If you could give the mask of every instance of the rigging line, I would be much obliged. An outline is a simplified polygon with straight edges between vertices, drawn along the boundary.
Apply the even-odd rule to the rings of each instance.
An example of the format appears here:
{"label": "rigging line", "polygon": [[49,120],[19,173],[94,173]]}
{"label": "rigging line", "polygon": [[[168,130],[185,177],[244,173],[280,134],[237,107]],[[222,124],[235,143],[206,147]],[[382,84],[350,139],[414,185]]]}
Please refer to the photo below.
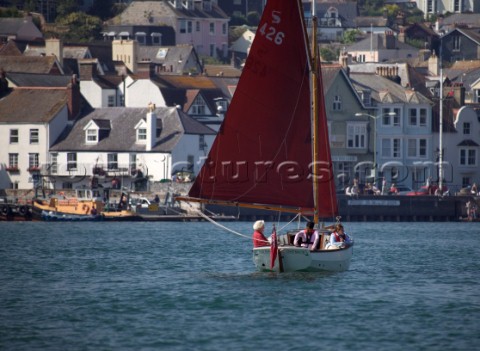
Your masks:
{"label": "rigging line", "polygon": [[206,215],[201,211],[198,210],[197,213],[202,217],[213,224],[225,230],[241,237],[242,237],[246,238],[250,240],[252,239],[251,237],[235,231],[227,227],[222,225]]}

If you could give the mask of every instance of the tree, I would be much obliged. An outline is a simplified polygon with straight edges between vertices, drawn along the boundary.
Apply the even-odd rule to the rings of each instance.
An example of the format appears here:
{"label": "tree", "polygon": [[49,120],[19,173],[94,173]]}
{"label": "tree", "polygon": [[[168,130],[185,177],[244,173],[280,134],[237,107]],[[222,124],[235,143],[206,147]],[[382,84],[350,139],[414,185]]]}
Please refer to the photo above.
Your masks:
{"label": "tree", "polygon": [[80,10],[79,6],[75,0],[58,0],[57,3],[56,11],[57,13],[57,17],[64,17],[74,12],[76,12]]}
{"label": "tree", "polygon": [[68,31],[61,33],[59,33],[60,37],[66,41],[73,41],[86,42],[95,40],[100,38],[100,34],[102,29],[102,21],[97,17],[88,15],[83,12],[75,12],[65,16],[57,18],[56,25],[68,27]]}
{"label": "tree", "polygon": [[331,62],[332,62],[337,60],[338,56],[334,51],[328,48],[320,48],[320,53],[321,57],[324,61]]}
{"label": "tree", "polygon": [[258,12],[255,11],[247,13],[247,17],[248,25],[253,26],[258,26],[258,25],[260,21],[260,16]]}
{"label": "tree", "polygon": [[356,42],[357,35],[361,34],[360,33],[360,31],[355,29],[351,30],[348,30],[344,32],[343,39],[343,43],[346,44],[351,44]]}

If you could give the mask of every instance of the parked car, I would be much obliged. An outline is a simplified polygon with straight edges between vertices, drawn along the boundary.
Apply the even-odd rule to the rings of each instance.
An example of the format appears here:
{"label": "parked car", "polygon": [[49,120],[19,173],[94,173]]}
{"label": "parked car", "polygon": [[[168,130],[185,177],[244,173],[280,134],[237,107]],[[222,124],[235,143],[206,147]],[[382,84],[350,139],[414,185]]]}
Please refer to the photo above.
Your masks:
{"label": "parked car", "polygon": [[410,188],[411,187],[400,185],[395,187],[398,189],[397,190],[397,194],[395,195],[406,195],[414,190]]}
{"label": "parked car", "polygon": [[[420,189],[416,190],[406,193],[407,196],[420,196],[431,195],[435,195],[436,192],[438,187],[437,185],[431,185],[430,187],[426,186],[422,186]],[[443,185],[443,195],[447,195],[449,192],[447,185]]]}

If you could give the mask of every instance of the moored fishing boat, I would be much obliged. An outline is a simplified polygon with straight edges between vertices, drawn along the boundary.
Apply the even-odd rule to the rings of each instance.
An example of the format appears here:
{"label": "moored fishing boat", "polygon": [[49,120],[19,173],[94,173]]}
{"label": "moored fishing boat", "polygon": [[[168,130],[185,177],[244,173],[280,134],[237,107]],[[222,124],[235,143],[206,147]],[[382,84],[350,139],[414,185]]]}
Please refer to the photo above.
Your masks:
{"label": "moored fishing boat", "polygon": [[67,197],[61,194],[57,196],[54,196],[47,200],[41,199],[35,199],[33,202],[32,209],[34,218],[45,220],[97,220],[101,219],[101,213],[104,209],[104,204],[102,199],[94,194],[93,190],[85,189],[78,189],[75,196],[71,197]]}
{"label": "moored fishing boat", "polygon": [[206,160],[187,197],[180,197],[179,200],[264,209],[273,211],[294,213],[299,217],[311,217],[322,234],[321,246],[315,251],[294,246],[288,234],[279,237],[278,243],[275,234],[271,246],[253,248],[253,260],[257,269],[285,272],[296,271],[340,271],[348,269],[353,251],[353,242],[337,250],[327,250],[324,242],[330,237],[330,229],[320,225],[320,221],[339,219],[323,93],[319,53],[316,37],[316,18],[313,18],[311,46],[309,39],[301,0],[268,0],[241,77],[223,123]]}

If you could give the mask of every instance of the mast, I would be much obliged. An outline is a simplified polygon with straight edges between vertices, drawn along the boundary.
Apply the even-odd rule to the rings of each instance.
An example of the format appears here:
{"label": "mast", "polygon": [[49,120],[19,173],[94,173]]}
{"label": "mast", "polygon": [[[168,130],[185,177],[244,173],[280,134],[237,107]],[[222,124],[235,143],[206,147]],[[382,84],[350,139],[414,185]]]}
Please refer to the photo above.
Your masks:
{"label": "mast", "polygon": [[440,105],[439,138],[439,171],[438,173],[439,177],[439,181],[438,185],[439,185],[440,192],[443,196],[443,75],[442,52],[442,48],[440,45]]}
{"label": "mast", "polygon": [[314,218],[314,222],[318,224],[319,216],[318,208],[320,199],[319,198],[318,183],[317,179],[318,173],[318,165],[316,161],[318,158],[318,137],[317,133],[318,129],[318,89],[318,61],[317,32],[317,17],[314,15],[312,19],[312,68],[311,72],[312,90],[312,130],[313,158],[313,180],[314,202],[314,207],[315,211]]}

